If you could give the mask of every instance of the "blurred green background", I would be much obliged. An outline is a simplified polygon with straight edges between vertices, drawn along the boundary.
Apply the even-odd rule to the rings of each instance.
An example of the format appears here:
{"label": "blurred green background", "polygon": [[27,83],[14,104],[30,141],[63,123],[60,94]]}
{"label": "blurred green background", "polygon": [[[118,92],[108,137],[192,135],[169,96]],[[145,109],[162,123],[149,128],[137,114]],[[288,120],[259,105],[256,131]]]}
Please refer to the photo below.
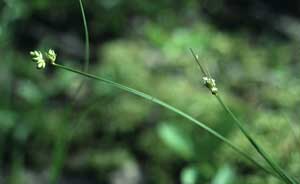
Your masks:
{"label": "blurred green background", "polygon": [[[98,183],[121,184],[138,184],[142,183],[169,184],[177,183],[184,184],[276,184],[281,182],[258,169],[235,152],[200,128],[175,114],[144,100],[98,82],[86,80],[79,94],[75,94],[83,78],[77,75],[48,67],[46,71],[37,71],[28,52],[35,49],[45,50],[52,48],[58,52],[58,63],[81,69],[84,63],[84,30],[78,1],[74,0],[51,1],[47,0],[1,0],[0,5],[0,94],[0,183],[15,184],[38,184],[53,181],[62,184],[94,184]],[[295,0],[282,1],[242,0],[181,0],[177,1],[165,0],[85,0],[84,3],[90,32],[91,46],[91,63],[89,72],[121,83],[148,93],[181,109],[226,136],[242,149],[256,158],[260,159],[252,148],[217,102],[202,85],[201,74],[188,49],[193,47],[216,80],[220,91],[226,102],[240,118],[245,121],[253,134],[279,164],[288,172],[296,178],[300,178],[299,107],[300,101],[299,58],[300,2]]]}

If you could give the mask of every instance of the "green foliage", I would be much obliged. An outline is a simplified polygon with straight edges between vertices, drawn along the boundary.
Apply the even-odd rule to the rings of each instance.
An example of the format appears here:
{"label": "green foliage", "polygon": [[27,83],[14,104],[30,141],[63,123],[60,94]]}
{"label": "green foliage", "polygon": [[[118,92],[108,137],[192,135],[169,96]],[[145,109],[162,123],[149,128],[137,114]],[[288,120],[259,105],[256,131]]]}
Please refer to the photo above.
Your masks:
{"label": "green foliage", "polygon": [[230,166],[226,165],[221,167],[220,168],[216,174],[216,175],[213,180],[212,183],[213,184],[229,184],[234,183],[235,177],[235,173],[234,168],[233,170]]}
{"label": "green foliage", "polygon": [[167,124],[163,122],[161,122],[161,124],[158,129],[158,132],[161,138],[165,143],[167,145],[172,149],[178,154],[184,158],[189,159],[190,159],[195,155],[193,155],[195,152],[193,142],[190,136],[189,136],[181,130],[178,127]]}
{"label": "green foliage", "polygon": [[200,183],[199,180],[199,172],[197,168],[195,167],[186,167],[188,168],[184,168],[181,173],[181,183],[184,184],[193,184]]}

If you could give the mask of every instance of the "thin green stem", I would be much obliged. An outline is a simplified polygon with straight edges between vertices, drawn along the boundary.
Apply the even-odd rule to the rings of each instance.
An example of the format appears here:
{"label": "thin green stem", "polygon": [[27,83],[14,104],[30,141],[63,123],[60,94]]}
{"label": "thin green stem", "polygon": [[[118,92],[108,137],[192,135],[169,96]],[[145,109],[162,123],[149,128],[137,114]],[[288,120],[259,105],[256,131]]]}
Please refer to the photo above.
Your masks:
{"label": "thin green stem", "polygon": [[64,126],[66,125],[62,125],[63,127],[59,130],[61,131],[57,138],[56,139],[55,144],[55,148],[53,151],[53,159],[52,166],[50,172],[50,184],[54,184],[58,183],[58,180],[60,176],[66,154],[68,142],[65,138],[66,133],[66,129]]}
{"label": "thin green stem", "polygon": [[[83,69],[84,72],[88,72],[88,70],[90,62],[90,46],[89,35],[88,26],[85,13],[84,7],[82,1],[83,0],[79,0],[79,2],[82,18],[83,24],[85,35],[85,59]],[[77,100],[76,99],[78,98],[78,94],[79,94],[81,90],[84,85],[85,81],[83,80],[75,91],[74,96],[74,98],[73,103],[75,104]]]}
{"label": "thin green stem", "polygon": [[271,171],[267,168],[262,165],[247,154],[237,147],[230,141],[226,138],[214,130],[189,115],[178,109],[152,96],[132,88],[126,86],[107,79],[98,76],[73,69],[69,67],[54,63],[53,66],[84,76],[88,78],[97,80],[113,86],[120,89],[150,101],[172,111],[188,120],[196,124],[212,135],[218,139],[222,141],[232,148],[234,150],[243,156],[249,161],[264,171],[269,174],[271,174],[276,177],[278,177],[275,173]]}
{"label": "thin green stem", "polygon": [[80,7],[83,21],[85,34],[85,62],[84,66],[83,71],[87,72],[88,68],[89,68],[90,58],[90,53],[89,34],[88,27],[87,23],[84,9],[83,5],[82,0],[79,0]]}
{"label": "thin green stem", "polygon": [[195,61],[199,67],[204,76],[210,76],[209,71],[204,68],[203,64],[200,63],[197,53],[196,55],[192,48],[190,48],[190,52],[191,52],[193,56]]}
{"label": "thin green stem", "polygon": [[246,137],[259,154],[260,154],[271,167],[286,183],[291,184],[297,184],[298,182],[293,179],[285,173],[283,169],[265,152],[256,142],[244,127],[241,122],[228,107],[223,101],[221,97],[220,96],[216,94],[215,96],[222,107],[232,118],[238,127]]}
{"label": "thin green stem", "polygon": [[[90,48],[89,35],[88,26],[85,13],[84,7],[82,1],[83,0],[79,0],[79,2],[82,18],[85,35],[85,62],[83,67],[83,71],[86,72],[88,72],[90,60]],[[74,107],[77,100],[78,94],[79,94],[81,90],[84,85],[85,81],[83,79],[80,84],[76,90],[74,97],[73,103]],[[74,132],[70,134],[70,139],[73,137],[74,133],[76,130],[80,125],[77,121],[79,120],[77,118],[77,120],[74,124]]]}
{"label": "thin green stem", "polygon": [[[61,136],[63,137],[56,140],[54,152],[54,159],[52,167],[52,174],[50,183],[54,184],[55,183],[56,183],[61,171],[63,164],[63,158],[65,157],[68,144],[69,141],[73,135],[71,132],[69,137],[68,134],[63,133],[65,134]],[[83,71],[87,72],[89,67],[90,59],[90,51],[89,34],[87,22],[83,5],[82,0],[79,0],[79,3],[82,17],[84,30],[85,34],[85,59],[83,69]],[[78,96],[85,82],[83,79],[80,84],[75,91],[73,97],[73,101],[69,107],[70,118],[73,119],[74,109],[76,105]],[[78,125],[79,127],[78,123],[74,123],[76,128]],[[63,130],[67,127],[62,127]]]}

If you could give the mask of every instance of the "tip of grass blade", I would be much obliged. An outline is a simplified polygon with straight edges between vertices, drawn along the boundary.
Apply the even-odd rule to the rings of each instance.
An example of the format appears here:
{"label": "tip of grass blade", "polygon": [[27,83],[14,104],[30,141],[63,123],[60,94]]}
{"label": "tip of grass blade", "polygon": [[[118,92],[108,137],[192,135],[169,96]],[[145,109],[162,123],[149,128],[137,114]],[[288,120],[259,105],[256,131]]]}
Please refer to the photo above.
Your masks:
{"label": "tip of grass blade", "polygon": [[199,56],[194,52],[192,48],[189,48],[190,51],[193,56],[195,61],[199,67],[204,76],[208,76],[208,75],[205,70],[203,66],[202,65],[199,60]]}
{"label": "tip of grass blade", "polygon": [[199,55],[196,54],[192,48],[189,48],[189,49],[195,60],[195,61],[199,67],[204,76],[206,76],[210,78],[212,78],[207,68],[201,63],[199,59]]}

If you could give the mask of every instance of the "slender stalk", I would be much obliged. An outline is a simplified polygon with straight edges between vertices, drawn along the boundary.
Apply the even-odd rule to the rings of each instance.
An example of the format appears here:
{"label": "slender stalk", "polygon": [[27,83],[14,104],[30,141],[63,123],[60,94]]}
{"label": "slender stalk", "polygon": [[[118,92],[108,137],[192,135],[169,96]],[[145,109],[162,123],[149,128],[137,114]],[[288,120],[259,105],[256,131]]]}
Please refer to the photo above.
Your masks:
{"label": "slender stalk", "polygon": [[[83,24],[85,35],[85,59],[83,69],[84,72],[88,72],[88,70],[90,62],[90,46],[89,35],[88,26],[85,13],[84,7],[82,1],[83,0],[79,0],[79,2],[82,18]],[[77,100],[78,96],[78,95],[80,92],[85,83],[84,79],[80,84],[75,91],[74,96],[73,104],[75,104]]]}
{"label": "slender stalk", "polygon": [[[59,138],[57,138],[55,145],[53,163],[51,170],[51,179],[50,183],[54,184],[57,183],[61,170],[63,166],[63,161],[67,153],[66,152],[68,148],[68,144],[74,133],[70,133],[70,134],[63,133]],[[79,0],[80,9],[82,18],[85,35],[85,59],[83,69],[83,71],[87,72],[89,67],[90,59],[90,51],[89,34],[87,22],[83,5],[82,0]],[[73,96],[73,100],[70,106],[69,107],[68,106],[70,119],[74,119],[74,109],[76,105],[78,97],[79,94],[83,87],[85,83],[83,79],[75,91]],[[74,131],[79,125],[79,124],[75,122],[74,125],[75,126]],[[61,128],[61,130],[65,130],[66,128],[65,126]]]}
{"label": "slender stalk", "polygon": [[[88,72],[90,61],[90,46],[89,35],[88,26],[85,13],[84,7],[82,1],[83,0],[79,0],[79,2],[82,18],[85,35],[85,62],[83,67],[83,71],[86,72]],[[74,91],[76,91],[74,96],[73,105],[74,107],[77,100],[78,94],[79,94],[81,90],[85,83],[85,82],[83,79],[80,84],[76,90]],[[70,138],[67,139],[71,139],[73,136],[75,132],[80,125],[80,123],[76,122],[79,120],[77,119],[74,124],[74,128],[73,129],[74,131],[70,134]]]}
{"label": "slender stalk", "polygon": [[82,16],[83,24],[84,24],[85,38],[85,62],[84,66],[83,71],[87,72],[88,68],[89,68],[90,58],[90,51],[89,34],[88,27],[87,23],[84,9],[82,1],[83,0],[79,0],[80,7]]}
{"label": "slender stalk", "polygon": [[209,76],[209,74],[207,70],[206,71],[202,63],[200,63],[198,55],[196,54],[195,53],[192,48],[190,48],[190,52],[191,52],[194,58],[194,59],[199,67],[201,71],[205,76]]}
{"label": "slender stalk", "polygon": [[91,74],[80,71],[69,67],[54,63],[52,65],[58,68],[72,72],[83,76],[92,79],[102,82],[120,89],[127,92],[145,99],[148,100],[165,108],[172,111],[188,120],[196,124],[212,135],[218,139],[222,141],[232,148],[234,150],[240,154],[259,168],[266,172],[267,173],[272,175],[278,178],[278,176],[268,168],[265,167],[251,157],[236,146],[229,140],[214,130],[189,115],[178,109],[152,96],[132,88],[126,86],[107,79]]}
{"label": "slender stalk", "polygon": [[271,167],[286,183],[292,184],[296,184],[299,183],[286,174],[284,170],[267,154],[257,143],[248,132],[244,127],[241,122],[228,107],[223,101],[221,97],[217,94],[215,95],[214,95],[218,101],[221,105],[224,110],[230,115],[238,127],[246,137],[259,154],[260,154]]}
{"label": "slender stalk", "polygon": [[61,125],[64,126],[59,130],[61,131],[57,138],[56,139],[55,144],[55,148],[53,151],[53,159],[52,166],[50,170],[50,184],[57,184],[63,167],[64,159],[66,158],[66,154],[68,143],[69,142],[65,139],[66,131],[65,125]]}

